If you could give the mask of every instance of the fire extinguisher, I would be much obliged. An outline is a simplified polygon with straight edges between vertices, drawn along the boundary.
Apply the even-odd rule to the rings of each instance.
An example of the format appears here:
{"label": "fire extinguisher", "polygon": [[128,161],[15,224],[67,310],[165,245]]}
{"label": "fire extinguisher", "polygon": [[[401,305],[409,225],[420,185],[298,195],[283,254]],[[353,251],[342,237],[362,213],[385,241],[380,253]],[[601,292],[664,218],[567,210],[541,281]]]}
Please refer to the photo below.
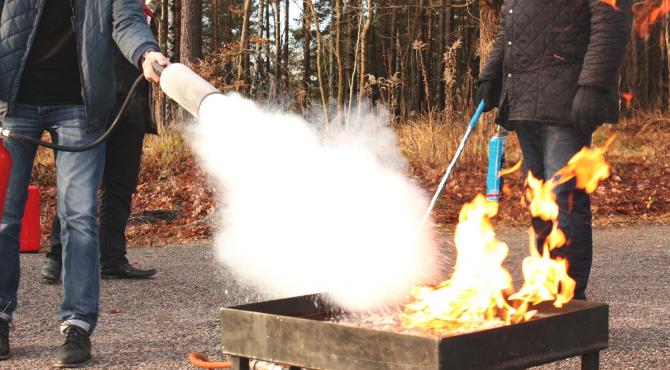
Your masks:
{"label": "fire extinguisher", "polygon": [[3,140],[4,139],[0,138],[0,219],[1,217],[1,213],[4,208],[5,199],[9,181],[9,177],[12,165],[12,159],[8,151],[4,146]]}
{"label": "fire extinguisher", "polygon": [[502,178],[500,177],[500,173],[504,165],[505,143],[508,131],[500,126],[496,124],[496,130],[494,135],[489,142],[489,150],[488,167],[486,185],[486,197],[488,200],[497,202],[501,200],[503,195],[502,190]]}

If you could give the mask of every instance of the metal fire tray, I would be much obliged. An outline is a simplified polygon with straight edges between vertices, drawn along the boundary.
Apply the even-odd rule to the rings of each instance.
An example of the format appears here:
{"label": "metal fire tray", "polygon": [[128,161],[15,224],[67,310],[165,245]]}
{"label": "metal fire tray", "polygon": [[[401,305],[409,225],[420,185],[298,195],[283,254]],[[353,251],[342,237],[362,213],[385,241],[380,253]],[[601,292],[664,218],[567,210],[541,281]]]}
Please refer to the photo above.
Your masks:
{"label": "metal fire tray", "polygon": [[323,295],[316,294],[225,308],[221,309],[222,351],[232,356],[234,369],[249,370],[249,358],[290,365],[294,368],[346,370],[382,370],[519,369],[577,356],[582,356],[582,369],[599,369],[599,351],[608,347],[608,304],[583,301],[572,301],[559,310],[548,304],[539,306],[537,317],[527,322],[444,337],[434,337],[395,333],[342,324],[329,320],[343,311],[329,305]]}

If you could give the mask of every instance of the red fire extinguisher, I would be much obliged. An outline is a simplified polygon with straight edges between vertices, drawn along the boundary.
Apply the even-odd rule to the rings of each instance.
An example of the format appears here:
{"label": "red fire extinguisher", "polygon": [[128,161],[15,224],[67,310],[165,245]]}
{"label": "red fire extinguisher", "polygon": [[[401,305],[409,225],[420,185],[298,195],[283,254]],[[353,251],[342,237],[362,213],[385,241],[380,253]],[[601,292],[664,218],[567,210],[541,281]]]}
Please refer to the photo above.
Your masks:
{"label": "red fire extinguisher", "polygon": [[12,166],[12,161],[11,157],[9,153],[4,146],[3,140],[4,139],[0,138],[0,219],[4,209],[4,205],[8,186],[10,173]]}

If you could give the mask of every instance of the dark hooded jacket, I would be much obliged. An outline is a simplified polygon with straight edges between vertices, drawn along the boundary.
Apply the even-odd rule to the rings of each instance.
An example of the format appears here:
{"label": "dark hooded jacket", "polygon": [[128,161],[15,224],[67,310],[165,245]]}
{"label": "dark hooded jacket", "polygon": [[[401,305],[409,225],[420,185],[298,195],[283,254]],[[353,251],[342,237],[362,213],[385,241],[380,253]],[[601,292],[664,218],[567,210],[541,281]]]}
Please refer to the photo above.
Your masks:
{"label": "dark hooded jacket", "polygon": [[607,123],[614,123],[618,120],[619,102],[619,69],[623,59],[631,27],[631,0],[618,0],[616,9],[600,0],[505,0],[502,6],[499,29],[489,58],[480,76],[480,81],[492,81],[500,93],[496,122],[508,128],[513,128],[513,121],[526,121],[556,123],[569,123],[572,103],[579,86],[591,86],[607,94],[607,106],[602,108],[608,112]]}

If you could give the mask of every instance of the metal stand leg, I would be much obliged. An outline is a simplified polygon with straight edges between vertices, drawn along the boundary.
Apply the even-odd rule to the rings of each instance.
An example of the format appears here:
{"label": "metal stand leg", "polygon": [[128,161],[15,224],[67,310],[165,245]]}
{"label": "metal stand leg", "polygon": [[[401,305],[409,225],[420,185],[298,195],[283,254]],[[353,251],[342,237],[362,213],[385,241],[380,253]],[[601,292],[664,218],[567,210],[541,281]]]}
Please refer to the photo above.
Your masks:
{"label": "metal stand leg", "polygon": [[232,370],[250,370],[249,360],[248,358],[233,356],[231,358]]}
{"label": "metal stand leg", "polygon": [[599,368],[599,351],[594,351],[596,352],[590,352],[582,355],[581,358],[581,369],[584,370],[598,370]]}

